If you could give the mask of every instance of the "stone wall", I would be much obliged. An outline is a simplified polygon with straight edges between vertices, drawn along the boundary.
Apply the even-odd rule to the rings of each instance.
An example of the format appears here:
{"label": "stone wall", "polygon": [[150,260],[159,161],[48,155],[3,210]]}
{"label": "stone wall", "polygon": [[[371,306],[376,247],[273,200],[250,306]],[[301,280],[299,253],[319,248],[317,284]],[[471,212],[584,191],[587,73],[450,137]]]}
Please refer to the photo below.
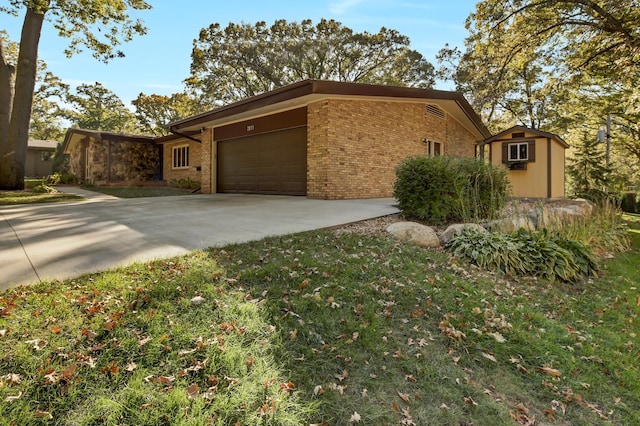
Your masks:
{"label": "stone wall", "polygon": [[160,179],[160,147],[152,142],[129,141],[120,139],[114,140],[103,139],[87,136],[80,143],[76,144],[70,154],[70,172],[83,180],[96,184],[114,183],[132,181],[148,181]]}

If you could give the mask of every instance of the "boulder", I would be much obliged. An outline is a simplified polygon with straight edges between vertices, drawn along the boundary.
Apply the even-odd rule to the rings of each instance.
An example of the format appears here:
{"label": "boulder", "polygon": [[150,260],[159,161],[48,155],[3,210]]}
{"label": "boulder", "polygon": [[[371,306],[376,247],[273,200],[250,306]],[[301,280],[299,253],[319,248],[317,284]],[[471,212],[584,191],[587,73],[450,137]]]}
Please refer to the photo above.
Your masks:
{"label": "boulder", "polygon": [[453,224],[448,227],[440,236],[440,240],[444,246],[445,245],[451,242],[455,235],[461,233],[463,229],[469,228],[482,232],[487,233],[488,231],[482,226],[478,224],[474,223],[465,223],[463,224]]}
{"label": "boulder", "polygon": [[440,247],[440,240],[434,230],[430,227],[414,222],[398,222],[390,225],[385,230],[398,239],[402,241],[414,244],[421,247]]}
{"label": "boulder", "polygon": [[514,216],[496,220],[488,223],[485,227],[490,231],[506,233],[511,233],[516,231],[520,229],[523,229],[531,231],[536,229],[534,222],[527,216],[521,216],[517,215],[519,216]]}

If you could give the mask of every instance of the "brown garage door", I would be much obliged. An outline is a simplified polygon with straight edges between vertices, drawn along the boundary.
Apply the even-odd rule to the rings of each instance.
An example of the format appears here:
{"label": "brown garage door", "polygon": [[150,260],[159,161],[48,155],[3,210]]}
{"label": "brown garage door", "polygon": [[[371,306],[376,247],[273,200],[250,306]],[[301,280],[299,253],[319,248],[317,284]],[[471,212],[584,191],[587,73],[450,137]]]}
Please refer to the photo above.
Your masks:
{"label": "brown garage door", "polygon": [[306,126],[258,135],[221,141],[217,145],[217,192],[274,194],[291,195],[306,195]]}

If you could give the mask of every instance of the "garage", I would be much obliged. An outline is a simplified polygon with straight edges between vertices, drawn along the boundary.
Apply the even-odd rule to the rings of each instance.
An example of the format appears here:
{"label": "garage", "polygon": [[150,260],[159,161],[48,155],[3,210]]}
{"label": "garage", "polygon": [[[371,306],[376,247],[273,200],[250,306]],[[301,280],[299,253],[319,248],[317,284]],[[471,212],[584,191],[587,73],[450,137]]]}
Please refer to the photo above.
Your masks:
{"label": "garage", "polygon": [[295,195],[306,195],[307,169],[306,165],[307,151],[307,137],[306,126],[290,129],[275,131],[263,134],[219,141],[217,147],[217,191],[227,193],[245,193]]}

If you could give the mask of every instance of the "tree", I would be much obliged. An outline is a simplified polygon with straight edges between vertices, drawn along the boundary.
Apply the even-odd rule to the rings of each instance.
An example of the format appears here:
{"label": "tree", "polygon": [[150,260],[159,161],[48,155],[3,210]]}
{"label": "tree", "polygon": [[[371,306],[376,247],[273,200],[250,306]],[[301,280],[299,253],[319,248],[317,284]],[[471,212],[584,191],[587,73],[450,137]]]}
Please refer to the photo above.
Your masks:
{"label": "tree", "polygon": [[[637,85],[640,74],[640,6],[636,0],[485,0],[477,3],[475,11],[467,19],[469,34],[465,42],[465,52],[447,48],[441,51],[439,59],[444,64],[446,73],[469,98],[473,106],[480,111],[485,119],[542,128],[563,135],[575,133],[570,129],[581,129],[584,125],[599,126],[608,113],[614,117],[613,144],[616,150],[625,150],[624,158],[640,162],[640,90]],[[571,142],[581,144],[581,135]],[[627,170],[634,170],[634,165],[629,163]]]}
{"label": "tree", "polygon": [[191,76],[186,80],[188,87],[193,90],[211,106],[248,97],[305,79],[317,79],[423,87],[431,87],[434,82],[434,68],[421,54],[409,48],[410,40],[394,30],[383,28],[377,33],[357,33],[336,21],[323,19],[314,25],[311,20],[304,20],[299,23],[279,20],[269,27],[265,22],[258,22],[254,25],[244,23],[238,24],[231,23],[224,29],[217,23],[201,30],[192,52]]}
{"label": "tree", "polygon": [[132,102],[136,109],[135,115],[138,121],[139,125],[145,133],[156,136],[166,135],[168,133],[164,126],[168,123],[202,112],[197,101],[185,93],[177,93],[167,96],[153,94],[147,95],[140,93],[138,97]]}
{"label": "tree", "polygon": [[[61,122],[62,116],[59,104],[64,98],[68,90],[68,86],[64,83],[56,76],[48,70],[45,61],[39,59],[37,62],[37,69],[35,89],[33,100],[32,111],[29,129],[29,138],[47,140],[60,140],[64,133]],[[19,48],[18,44],[10,40],[7,32],[3,30],[1,31],[5,41],[5,55],[8,63],[16,64],[17,62]]]}
{"label": "tree", "polygon": [[93,84],[82,84],[76,88],[76,93],[67,95],[67,102],[73,107],[65,112],[66,117],[71,121],[73,126],[86,129],[107,131],[124,133],[125,132],[132,132],[135,127],[135,118],[132,112],[128,110],[118,96],[106,88],[101,83],[97,82]]}
{"label": "tree", "polygon": [[601,201],[605,198],[610,189],[610,179],[612,170],[605,160],[606,154],[602,149],[597,140],[584,134],[583,141],[577,148],[572,159],[569,160],[567,167],[567,173],[571,179],[573,196],[589,199],[593,201]]}
{"label": "tree", "polygon": [[52,0],[9,0],[7,6],[0,7],[0,12],[17,16],[20,11],[24,11],[24,16],[17,63],[11,63],[7,58],[5,50],[5,35],[0,32],[0,189],[24,189],[24,172],[30,119],[35,86],[37,66],[37,55],[41,31],[45,18],[53,24],[61,36],[70,39],[69,46],[65,53],[69,56],[80,51],[83,46],[93,52],[93,56],[104,61],[123,56],[122,52],[116,48],[123,41],[130,41],[135,34],[144,34],[146,29],[139,20],[133,21],[128,14],[129,9],[138,10],[151,8],[144,0],[78,0],[74,1]]}

